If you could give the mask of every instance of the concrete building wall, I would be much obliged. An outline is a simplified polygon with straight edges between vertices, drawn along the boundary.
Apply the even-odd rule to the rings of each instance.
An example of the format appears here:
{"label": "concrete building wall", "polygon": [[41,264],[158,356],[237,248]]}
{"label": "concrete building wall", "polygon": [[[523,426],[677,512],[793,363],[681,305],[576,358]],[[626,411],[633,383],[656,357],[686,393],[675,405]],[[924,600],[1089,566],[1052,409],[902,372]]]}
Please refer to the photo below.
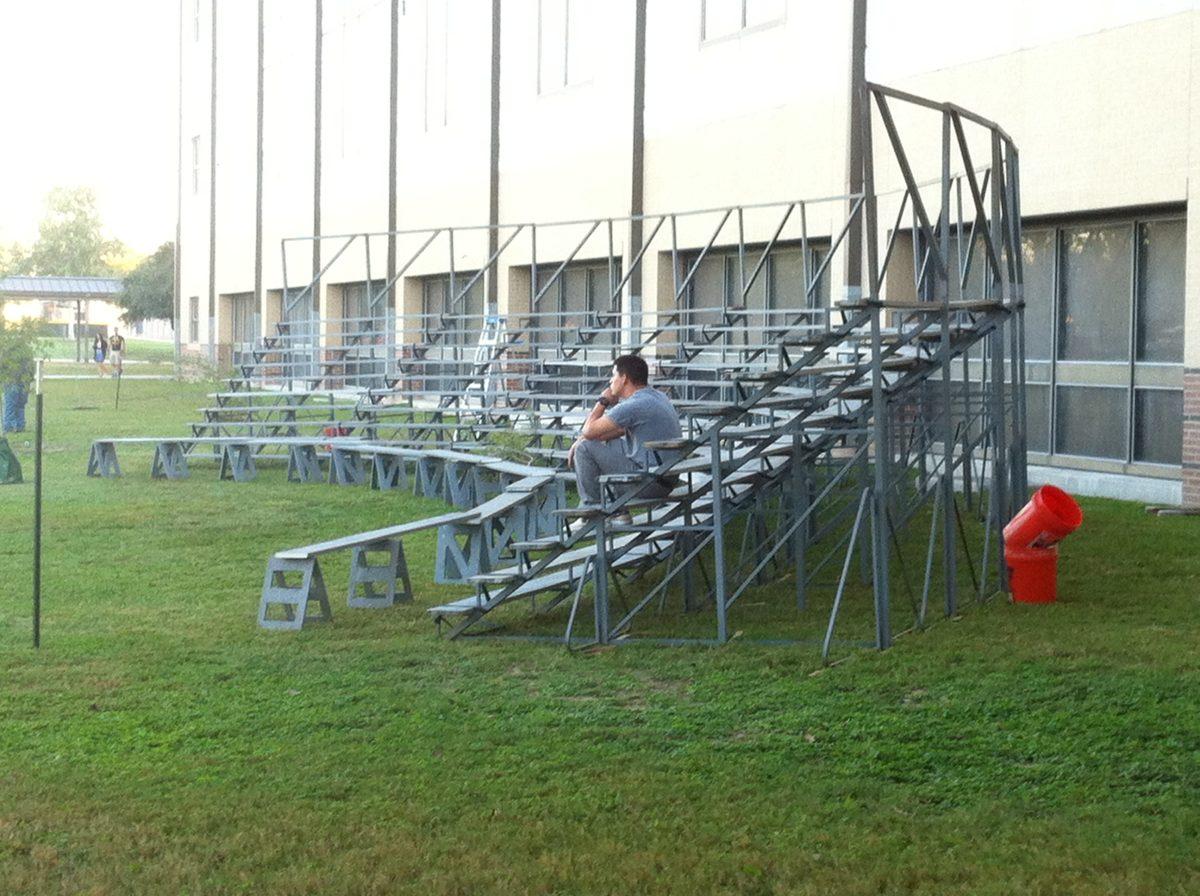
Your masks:
{"label": "concrete building wall", "polygon": [[[389,166],[395,165],[397,227],[412,230],[488,222],[492,124],[492,5],[484,0],[325,0],[321,1],[320,142],[316,142],[318,0],[264,0],[263,242],[254,243],[257,5],[217,0],[216,281],[209,283],[211,0],[204,0],[198,39],[184,17],[182,260],[183,337],[193,350],[207,351],[207,299],[253,291],[256,250],[262,252],[261,322],[269,328],[279,317],[284,278],[279,241],[313,234],[320,218],[320,261],[327,264],[342,245],[332,235],[387,229]],[[1200,129],[1192,126],[1200,101],[1190,82],[1200,17],[1191,4],[1162,0],[1115,12],[1112,4],[1078,4],[1076,21],[1036,30],[1029,0],[999,4],[947,4],[946,14],[918,19],[903,4],[878,0],[869,73],[892,86],[966,106],[1001,123],[1021,149],[1022,207],[1030,221],[1141,220],[1148,210],[1190,216],[1199,205],[1189,202]],[[683,0],[646,4],[644,208],[649,213],[828,196],[844,193],[850,4],[802,4],[794,0],[763,0],[746,6],[746,28],[727,20],[739,0]],[[498,221],[513,223],[628,216],[632,192],[635,0],[501,0]],[[478,269],[487,255],[486,231],[437,237],[412,263],[393,295],[398,314],[420,311],[423,277]],[[331,317],[346,284],[364,281],[384,272],[387,238],[356,239],[320,282],[318,308]],[[501,310],[527,307],[533,244],[524,231],[504,253],[496,287]],[[1200,227],[1187,227],[1186,368],[1200,372]],[[909,148],[919,180],[938,175],[940,124],[898,111],[901,126],[926,134]],[[647,257],[643,288],[646,309],[670,307],[674,300],[669,256],[657,245]],[[586,241],[576,258],[630,260],[630,228],[624,221]],[[1200,426],[1193,395],[1200,373],[1187,374],[1183,474],[1200,476]],[[584,233],[578,226],[538,228],[537,262],[563,261]],[[808,234],[830,237],[845,219],[843,201],[808,206]],[[309,243],[294,242],[287,249],[287,285],[307,285],[314,267]],[[678,221],[680,246],[704,246],[719,218],[709,215]],[[391,34],[394,13],[397,36],[397,145],[389,157]],[[746,240],[769,238],[780,211],[758,209],[743,216]],[[429,231],[396,237],[398,265],[405,265]],[[880,150],[877,188],[898,188],[899,173]],[[1155,385],[1181,390],[1185,382],[1182,366],[1156,374]],[[201,302],[199,341],[190,341],[188,300]],[[1147,468],[1106,464],[1097,470],[1147,475]],[[1178,484],[1180,467],[1150,470],[1149,474]],[[191,183],[192,137],[198,136],[197,184]],[[1000,17],[1002,27],[982,27],[981,10]],[[737,242],[730,224],[715,244]],[[905,54],[899,44],[929,39]],[[987,147],[971,145],[982,165]],[[230,333],[218,319],[213,334]]]}

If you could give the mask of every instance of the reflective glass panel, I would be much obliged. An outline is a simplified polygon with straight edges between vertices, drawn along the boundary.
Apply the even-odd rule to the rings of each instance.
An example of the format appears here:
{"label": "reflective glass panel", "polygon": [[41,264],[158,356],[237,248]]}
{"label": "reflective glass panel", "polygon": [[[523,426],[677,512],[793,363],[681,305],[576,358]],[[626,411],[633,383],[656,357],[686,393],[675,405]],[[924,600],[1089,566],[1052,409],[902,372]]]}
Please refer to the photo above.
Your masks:
{"label": "reflective glass panel", "polygon": [[806,307],[804,296],[805,289],[802,253],[801,248],[789,248],[773,251],[770,262],[770,307],[776,309],[800,309]]}
{"label": "reflective glass panel", "polygon": [[1024,284],[1026,359],[1047,360],[1052,358],[1051,351],[1054,297],[1055,230],[1050,229],[1038,231],[1027,231],[1022,234],[1022,255]]}
{"label": "reflective glass panel", "polygon": [[1057,390],[1057,424],[1055,442],[1056,453],[1125,460],[1127,456],[1127,390],[1122,388],[1060,386]]}
{"label": "reflective glass panel", "polygon": [[1182,459],[1183,392],[1178,390],[1137,389],[1135,393],[1135,432],[1134,459],[1142,462],[1179,465]]}
{"label": "reflective glass panel", "polygon": [[1066,360],[1128,360],[1131,292],[1131,225],[1106,225],[1099,226],[1067,228],[1062,231],[1061,259],[1061,290],[1059,324],[1059,358]]}
{"label": "reflective glass panel", "polygon": [[1183,359],[1185,245],[1185,225],[1183,221],[1153,221],[1140,225],[1139,251],[1137,357],[1140,361],[1181,363]]}
{"label": "reflective glass panel", "polygon": [[1040,452],[1049,452],[1049,399],[1050,389],[1049,385],[1027,384],[1025,394],[1027,419],[1026,440],[1028,450]]}

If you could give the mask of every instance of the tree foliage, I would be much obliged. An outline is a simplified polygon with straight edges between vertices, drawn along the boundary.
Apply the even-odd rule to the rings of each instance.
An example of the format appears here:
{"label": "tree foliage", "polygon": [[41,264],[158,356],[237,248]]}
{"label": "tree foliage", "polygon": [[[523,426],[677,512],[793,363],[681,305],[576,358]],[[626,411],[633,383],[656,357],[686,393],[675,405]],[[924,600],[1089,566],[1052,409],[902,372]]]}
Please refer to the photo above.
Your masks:
{"label": "tree foliage", "polygon": [[57,187],[49,193],[46,200],[46,212],[39,226],[39,237],[17,272],[47,276],[112,276],[111,262],[125,251],[120,241],[105,238],[96,205],[95,193],[88,187],[71,188]]}
{"label": "tree foliage", "polygon": [[28,251],[18,243],[13,242],[8,244],[0,245],[0,277],[26,274],[30,265]]}
{"label": "tree foliage", "polygon": [[41,357],[43,348],[41,340],[44,333],[44,323],[36,319],[25,319],[14,322],[6,322],[0,316],[0,384],[19,383],[28,383],[34,378],[36,358]]}
{"label": "tree foliage", "polygon": [[128,324],[147,319],[173,319],[174,269],[174,244],[169,242],[159,247],[156,252],[142,261],[125,277],[123,291],[115,300],[126,309],[121,318]]}

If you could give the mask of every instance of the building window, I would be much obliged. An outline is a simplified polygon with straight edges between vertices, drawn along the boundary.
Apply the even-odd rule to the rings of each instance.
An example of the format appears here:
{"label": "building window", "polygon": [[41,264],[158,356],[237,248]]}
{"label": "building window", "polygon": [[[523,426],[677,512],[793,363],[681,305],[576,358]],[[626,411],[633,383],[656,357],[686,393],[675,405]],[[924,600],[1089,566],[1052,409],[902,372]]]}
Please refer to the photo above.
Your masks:
{"label": "building window", "polygon": [[456,271],[452,279],[449,274],[426,277],[422,282],[423,315],[426,332],[431,334],[443,328],[452,328],[447,343],[457,341],[462,344],[474,343],[482,326],[485,301],[485,278],[477,275],[476,271]]}
{"label": "building window", "polygon": [[1183,357],[1185,240],[1185,223],[1181,220],[1143,222],[1139,227],[1139,245],[1136,358],[1139,362],[1182,363]]}
{"label": "building window", "polygon": [[189,320],[188,341],[193,344],[199,343],[200,337],[200,300],[198,296],[193,296],[189,298]]}
{"label": "building window", "polygon": [[448,121],[448,65],[449,33],[447,7],[449,0],[429,0],[427,7],[425,42],[425,97],[424,122],[426,131],[445,127]]}
{"label": "building window", "polygon": [[[537,265],[533,312],[541,315],[536,342],[543,348],[577,341],[572,332],[595,322],[592,317],[593,313],[610,311],[617,304],[615,294],[622,278],[620,259],[614,259],[611,267],[607,260],[602,259],[595,261],[581,261],[569,263],[556,278],[561,261]],[[609,333],[596,335],[591,344],[597,345],[610,343]]]}
{"label": "building window", "polygon": [[1183,392],[1179,390],[1159,389],[1134,389],[1134,461],[1178,466],[1182,461],[1182,448]]}
{"label": "building window", "polygon": [[1021,235],[1025,309],[1028,450],[1112,461],[1114,473],[1130,463],[1178,466],[1182,451],[1182,382],[1185,250],[1186,227],[1183,218],[1164,216],[1146,219],[1102,220],[1091,223],[1027,227]]}
{"label": "building window", "polygon": [[[740,255],[737,249],[714,249],[709,251],[696,269],[686,293],[688,307],[695,309],[745,309],[762,312],[779,310],[829,308],[832,271],[826,260],[829,254],[829,242],[822,240],[808,244],[806,259],[803,246],[776,244],[764,261],[764,246],[747,246]],[[699,254],[684,257],[679,277],[684,279],[696,263]]]}
{"label": "building window", "polygon": [[191,142],[192,158],[192,189],[193,195],[199,194],[200,178],[200,135],[192,136]]}
{"label": "building window", "polygon": [[733,36],[745,31],[780,24],[785,20],[786,0],[701,0],[701,41],[710,41]]}
{"label": "building window", "polygon": [[591,17],[599,5],[593,0],[538,0],[538,93],[544,94],[589,81],[593,73],[592,49],[595,39],[594,23]]}
{"label": "building window", "polygon": [[1058,386],[1057,393],[1057,422],[1055,438],[1055,453],[1124,461],[1127,453],[1127,416],[1128,390],[1123,388],[1080,386]]}
{"label": "building window", "polygon": [[1064,229],[1060,234],[1061,254],[1060,273],[1058,358],[1064,360],[1123,361],[1129,358],[1132,256],[1132,228],[1128,223],[1108,226],[1075,227]]}

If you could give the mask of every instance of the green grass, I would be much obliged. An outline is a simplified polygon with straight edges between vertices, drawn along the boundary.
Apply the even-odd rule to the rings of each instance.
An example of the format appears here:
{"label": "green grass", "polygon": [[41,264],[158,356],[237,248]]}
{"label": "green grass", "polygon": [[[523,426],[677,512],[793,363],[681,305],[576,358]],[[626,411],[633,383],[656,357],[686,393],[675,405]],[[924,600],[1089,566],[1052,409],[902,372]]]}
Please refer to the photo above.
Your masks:
{"label": "green grass", "polygon": [[[43,647],[30,649],[31,484],[0,490],[0,894],[347,893],[678,893],[1177,894],[1200,892],[1200,596],[1199,519],[1148,517],[1135,505],[1087,500],[1085,526],[1063,546],[1059,604],[1034,608],[995,601],[901,639],[890,652],[843,652],[846,661],[824,670],[811,647],[627,648],[572,654],[558,647],[499,641],[437,641],[421,607],[463,592],[431,584],[432,534],[407,543],[419,606],[352,612],[343,605],[344,560],[329,566],[336,622],[299,633],[263,633],[254,623],[265,560],[277,548],[445,510],[440,503],[399,493],[286,484],[276,468],[249,484],[217,483],[212,467],[197,463],[186,482],[150,482],[148,453],[122,452],[125,479],[86,479],[86,447],[94,436],[180,432],[212,385],[128,381],[114,413],[108,381],[55,381],[48,396]],[[24,439],[13,438],[30,478],[34,464]]]}

